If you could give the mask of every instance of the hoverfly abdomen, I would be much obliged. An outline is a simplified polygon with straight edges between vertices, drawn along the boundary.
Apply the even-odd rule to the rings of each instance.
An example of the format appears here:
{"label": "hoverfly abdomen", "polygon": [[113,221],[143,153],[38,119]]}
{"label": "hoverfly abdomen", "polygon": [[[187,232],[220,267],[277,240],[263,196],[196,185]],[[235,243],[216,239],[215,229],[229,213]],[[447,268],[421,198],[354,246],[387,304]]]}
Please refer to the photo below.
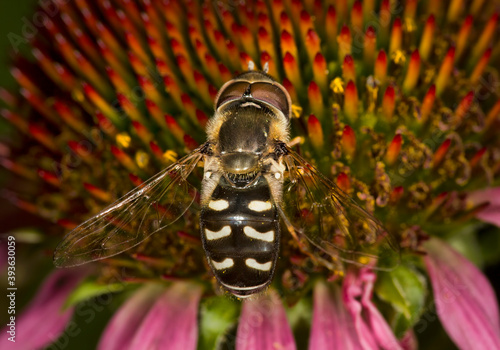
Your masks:
{"label": "hoverfly abdomen", "polygon": [[271,199],[270,189],[264,177],[260,177],[252,186],[239,188],[232,185],[222,176],[217,186],[201,212],[201,227],[202,241],[210,264],[219,282],[234,295],[244,297],[259,291],[264,288],[271,282],[278,253],[279,237],[280,236],[278,214],[277,210]]}

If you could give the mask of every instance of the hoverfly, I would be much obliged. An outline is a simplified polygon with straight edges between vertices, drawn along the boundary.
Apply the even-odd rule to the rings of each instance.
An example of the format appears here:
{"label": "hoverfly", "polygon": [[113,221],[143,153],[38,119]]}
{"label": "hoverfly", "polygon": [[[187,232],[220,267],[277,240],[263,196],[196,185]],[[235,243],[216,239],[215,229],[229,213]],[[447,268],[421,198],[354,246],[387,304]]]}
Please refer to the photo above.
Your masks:
{"label": "hoverfly", "polygon": [[215,112],[207,126],[207,141],[200,147],[156,175],[95,216],[87,220],[66,235],[55,251],[54,262],[57,267],[75,266],[116,255],[137,245],[153,234],[164,230],[181,218],[197,198],[197,190],[187,180],[200,161],[205,162],[200,199],[201,210],[200,217],[201,241],[213,273],[224,288],[240,298],[264,290],[272,280],[279,251],[280,231],[280,219],[296,239],[308,242],[321,254],[330,256],[337,260],[354,263],[376,259],[398,249],[393,237],[386,233],[378,221],[288,146],[291,111],[291,99],[285,88],[263,72],[249,70],[223,85],[215,99]]}

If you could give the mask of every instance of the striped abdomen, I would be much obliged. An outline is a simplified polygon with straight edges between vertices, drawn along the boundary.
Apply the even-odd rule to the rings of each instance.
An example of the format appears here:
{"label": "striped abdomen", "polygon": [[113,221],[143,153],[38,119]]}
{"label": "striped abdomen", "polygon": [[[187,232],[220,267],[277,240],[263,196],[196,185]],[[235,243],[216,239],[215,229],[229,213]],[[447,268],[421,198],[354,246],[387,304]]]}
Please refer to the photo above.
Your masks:
{"label": "striped abdomen", "polygon": [[271,282],[279,249],[279,223],[277,210],[271,199],[271,194],[267,181],[262,177],[253,185],[248,188],[240,188],[231,186],[222,176],[219,182],[205,206],[201,212],[201,233],[203,245],[209,262],[218,280],[224,287],[237,296],[247,296],[264,288]]}

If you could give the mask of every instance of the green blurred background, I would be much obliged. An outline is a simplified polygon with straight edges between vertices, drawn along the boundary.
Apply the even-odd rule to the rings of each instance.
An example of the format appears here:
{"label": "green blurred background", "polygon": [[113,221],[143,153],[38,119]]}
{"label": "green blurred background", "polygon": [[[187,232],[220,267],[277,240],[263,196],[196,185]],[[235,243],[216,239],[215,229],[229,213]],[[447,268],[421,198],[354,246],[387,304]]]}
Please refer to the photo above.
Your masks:
{"label": "green blurred background", "polygon": [[[2,86],[13,87],[15,84],[8,68],[9,55],[12,51],[12,46],[9,39],[9,33],[21,35],[23,24],[22,20],[23,16],[29,17],[32,13],[37,1],[31,0],[24,0],[8,1],[4,0],[0,6],[0,54],[1,52],[0,62],[2,69],[0,69],[0,85]],[[24,50],[27,49],[24,44]]]}

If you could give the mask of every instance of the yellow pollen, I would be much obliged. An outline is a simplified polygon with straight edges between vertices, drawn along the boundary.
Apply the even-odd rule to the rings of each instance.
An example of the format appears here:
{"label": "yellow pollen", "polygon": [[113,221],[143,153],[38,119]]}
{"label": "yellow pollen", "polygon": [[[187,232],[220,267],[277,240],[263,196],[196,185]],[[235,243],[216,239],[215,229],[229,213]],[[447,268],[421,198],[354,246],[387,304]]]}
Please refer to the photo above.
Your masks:
{"label": "yellow pollen", "polygon": [[122,133],[118,133],[120,134],[116,135],[116,141],[118,145],[122,148],[127,148],[129,147],[131,142],[131,138],[129,134],[124,132]]}
{"label": "yellow pollen", "polygon": [[378,90],[379,90],[378,86],[367,86],[367,89],[370,95],[371,95],[369,99],[368,106],[368,108],[367,108],[369,112],[374,112],[376,107],[376,103],[378,94]]}
{"label": "yellow pollen", "polygon": [[369,263],[369,258],[365,257],[359,257],[358,262],[364,265],[365,265]]}
{"label": "yellow pollen", "polygon": [[344,276],[344,271],[340,270],[336,270],[333,272],[335,276],[342,277]]}
{"label": "yellow pollen", "polygon": [[177,160],[178,154],[172,150],[168,150],[163,154],[163,158],[169,161],[174,162]]}
{"label": "yellow pollen", "polygon": [[342,79],[338,77],[331,82],[330,87],[333,91],[335,93],[342,93],[344,92],[344,88]]}
{"label": "yellow pollen", "polygon": [[145,152],[143,151],[138,151],[135,155],[135,160],[138,165],[141,169],[144,169],[149,163],[150,156]]}
{"label": "yellow pollen", "polygon": [[300,117],[302,113],[302,107],[298,105],[294,104],[292,104],[292,116],[295,118],[300,118]]}
{"label": "yellow pollen", "polygon": [[406,57],[403,51],[400,50],[396,50],[392,55],[392,57],[393,61],[397,64],[402,64],[406,62]]}

